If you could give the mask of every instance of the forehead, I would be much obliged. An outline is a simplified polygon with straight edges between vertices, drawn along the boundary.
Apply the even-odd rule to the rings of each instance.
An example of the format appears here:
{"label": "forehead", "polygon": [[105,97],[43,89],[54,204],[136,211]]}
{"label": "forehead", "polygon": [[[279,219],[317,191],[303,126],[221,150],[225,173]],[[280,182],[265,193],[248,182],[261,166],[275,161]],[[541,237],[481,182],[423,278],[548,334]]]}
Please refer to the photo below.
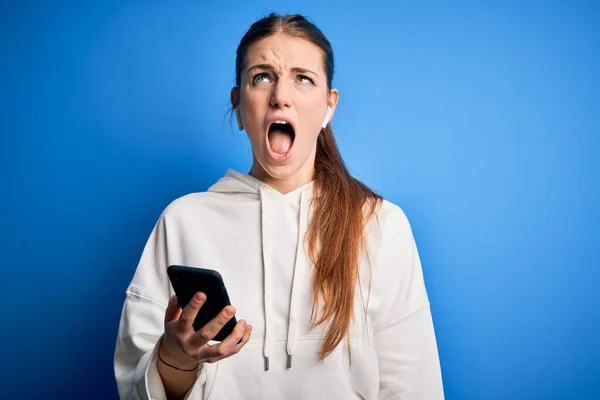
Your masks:
{"label": "forehead", "polygon": [[288,70],[292,68],[299,67],[308,69],[320,74],[324,74],[324,56],[323,52],[318,46],[307,40],[282,33],[279,33],[274,35],[264,38],[254,43],[248,48],[246,56],[246,67],[248,68],[257,64],[271,64],[277,69]]}

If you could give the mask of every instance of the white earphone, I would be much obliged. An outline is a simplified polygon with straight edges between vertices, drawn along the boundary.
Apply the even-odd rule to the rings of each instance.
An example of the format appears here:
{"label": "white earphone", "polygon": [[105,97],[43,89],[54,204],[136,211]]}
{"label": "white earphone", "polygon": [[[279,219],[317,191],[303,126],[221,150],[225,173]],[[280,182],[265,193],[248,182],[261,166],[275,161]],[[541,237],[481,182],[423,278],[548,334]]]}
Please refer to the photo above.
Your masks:
{"label": "white earphone", "polygon": [[327,110],[327,112],[323,122],[322,127],[323,129],[326,128],[327,125],[329,121],[330,116],[332,111],[330,107],[328,105]]}

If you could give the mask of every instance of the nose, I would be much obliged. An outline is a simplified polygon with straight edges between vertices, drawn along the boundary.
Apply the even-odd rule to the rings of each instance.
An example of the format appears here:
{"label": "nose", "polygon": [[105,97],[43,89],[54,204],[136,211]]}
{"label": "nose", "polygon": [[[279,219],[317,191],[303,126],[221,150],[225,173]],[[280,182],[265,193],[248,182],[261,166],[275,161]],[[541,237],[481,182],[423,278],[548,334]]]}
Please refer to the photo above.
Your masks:
{"label": "nose", "polygon": [[273,86],[270,103],[272,107],[277,108],[289,108],[292,103],[292,89],[288,83],[284,80],[280,78]]}

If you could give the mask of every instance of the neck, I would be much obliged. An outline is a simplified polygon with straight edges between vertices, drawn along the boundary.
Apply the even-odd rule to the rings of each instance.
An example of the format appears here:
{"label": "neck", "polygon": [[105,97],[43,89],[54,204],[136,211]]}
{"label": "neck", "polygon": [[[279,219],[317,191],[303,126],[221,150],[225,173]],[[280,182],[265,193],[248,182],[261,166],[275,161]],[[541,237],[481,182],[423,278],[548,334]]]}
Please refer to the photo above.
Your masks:
{"label": "neck", "polygon": [[283,174],[279,177],[269,173],[254,159],[252,167],[248,174],[262,181],[274,189],[283,194],[285,194],[295,190],[311,182],[314,176],[314,158],[310,157],[300,169],[289,174]]}

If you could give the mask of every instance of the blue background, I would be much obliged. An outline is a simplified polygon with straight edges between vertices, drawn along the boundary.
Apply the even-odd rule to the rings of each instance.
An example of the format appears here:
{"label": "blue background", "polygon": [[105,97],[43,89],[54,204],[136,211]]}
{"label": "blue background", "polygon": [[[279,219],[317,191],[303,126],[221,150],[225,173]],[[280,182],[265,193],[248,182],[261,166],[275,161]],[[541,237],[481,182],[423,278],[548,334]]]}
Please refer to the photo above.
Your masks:
{"label": "blue background", "polygon": [[334,81],[342,96],[333,124],[343,153],[353,173],[407,212],[420,249],[436,325],[447,399],[600,399],[600,272],[600,185],[600,7],[598,2],[410,2],[351,5],[337,1],[275,2],[113,2],[83,5],[72,2],[3,3],[0,14],[1,236],[2,273],[0,299],[3,306],[1,398],[116,398],[112,358],[123,297],[149,233],[163,208],[177,196],[205,189],[230,168],[247,171],[251,160],[250,145],[228,116],[229,91],[234,81],[235,48],[250,23],[270,11],[307,13],[333,42],[338,65]]}

